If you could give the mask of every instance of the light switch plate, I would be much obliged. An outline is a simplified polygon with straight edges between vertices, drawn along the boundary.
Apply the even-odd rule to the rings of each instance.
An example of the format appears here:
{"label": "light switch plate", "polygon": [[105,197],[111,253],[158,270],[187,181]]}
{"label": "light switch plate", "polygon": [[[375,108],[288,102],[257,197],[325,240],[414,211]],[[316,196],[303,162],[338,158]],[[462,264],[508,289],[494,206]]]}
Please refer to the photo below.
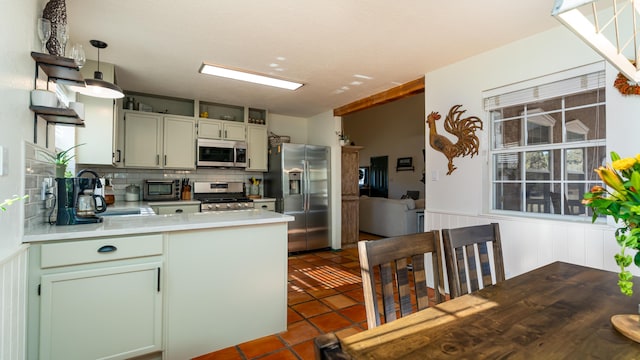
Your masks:
{"label": "light switch plate", "polygon": [[0,176],[4,176],[8,175],[8,162],[9,164],[8,155],[8,151],[5,146],[0,146]]}

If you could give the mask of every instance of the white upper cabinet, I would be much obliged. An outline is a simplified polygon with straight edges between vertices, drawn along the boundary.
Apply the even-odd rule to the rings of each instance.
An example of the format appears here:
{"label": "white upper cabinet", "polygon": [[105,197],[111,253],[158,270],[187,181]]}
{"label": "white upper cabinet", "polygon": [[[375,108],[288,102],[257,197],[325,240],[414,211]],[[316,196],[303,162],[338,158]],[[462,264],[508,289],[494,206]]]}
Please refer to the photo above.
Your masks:
{"label": "white upper cabinet", "polygon": [[134,111],[125,111],[124,121],[125,125],[124,135],[125,139],[124,163],[126,167],[181,169],[195,169],[195,119],[191,117],[177,116],[167,116],[160,114],[149,113]]}
{"label": "white upper cabinet", "polygon": [[268,141],[267,130],[265,126],[247,125],[247,154],[248,162],[246,170],[249,171],[267,171],[267,160],[268,158],[267,153],[268,149],[267,142]]}
{"label": "white upper cabinet", "polygon": [[244,123],[200,118],[198,121],[198,138],[218,139],[242,141],[246,141],[246,127]]}
{"label": "white upper cabinet", "polygon": [[[76,162],[81,164],[102,165],[113,165],[115,148],[114,148],[116,113],[116,107],[114,99],[106,99],[77,94],[77,101],[84,104],[85,113],[84,117],[85,123],[85,127],[76,127],[76,144],[85,144],[76,148]],[[97,62],[89,60],[80,70],[82,75],[85,79],[92,79],[97,68]],[[110,82],[114,82],[114,65],[108,63],[100,62],[100,71],[102,71],[104,80]]]}

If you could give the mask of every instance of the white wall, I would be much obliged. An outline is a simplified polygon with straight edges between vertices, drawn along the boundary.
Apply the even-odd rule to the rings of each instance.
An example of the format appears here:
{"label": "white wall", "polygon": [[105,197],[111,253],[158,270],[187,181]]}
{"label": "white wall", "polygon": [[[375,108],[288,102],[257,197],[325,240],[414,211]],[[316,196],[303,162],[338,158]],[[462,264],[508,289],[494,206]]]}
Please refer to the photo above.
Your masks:
{"label": "white wall", "polygon": [[291,136],[291,143],[306,144],[307,142],[308,124],[308,120],[305,118],[296,117],[284,115],[269,113],[268,118],[268,130],[280,136]]}
{"label": "white wall", "polygon": [[[23,141],[33,141],[34,122],[33,113],[29,110],[30,98],[30,91],[33,87],[34,63],[29,52],[40,48],[40,44],[36,34],[36,18],[40,16],[44,2],[36,0],[23,0],[19,1],[2,1],[2,29],[0,33],[0,43],[4,47],[0,54],[0,124],[4,130],[0,132],[0,145],[6,154],[8,172],[0,176],[0,202],[17,194],[23,194],[24,188]],[[26,356],[24,351],[26,275],[26,248],[21,246],[24,212],[22,202],[8,206],[7,212],[0,212],[0,301],[0,359],[22,359]],[[39,138],[44,140],[43,132],[45,127],[41,124]]]}
{"label": "white wall", "polygon": [[[489,197],[489,164],[487,155],[490,124],[482,106],[482,92],[487,90],[592,63],[603,60],[598,55],[568,30],[560,26],[554,29],[465,60],[426,74],[425,108],[427,114],[433,110],[445,114],[453,105],[462,104],[468,115],[475,115],[484,120],[484,131],[480,134],[481,148],[479,156],[455,159],[454,164],[459,168],[450,176],[446,176],[447,160],[442,154],[428,147],[426,154],[426,222],[428,230],[498,221],[502,225],[506,273],[510,277],[554,261],[559,260],[616,271],[613,255],[617,250],[612,227],[604,225],[592,225],[589,218],[580,222],[572,221],[542,220],[493,215],[488,211]],[[640,109],[640,97],[623,97],[611,85],[618,72],[607,64],[607,146],[609,151],[615,150],[624,155],[634,155],[640,152],[640,146],[636,134],[640,133],[640,122],[636,119]],[[438,124],[438,133],[444,133],[441,120]],[[428,127],[425,134],[425,140],[428,145]],[[431,175],[438,177],[438,181],[431,181]]]}

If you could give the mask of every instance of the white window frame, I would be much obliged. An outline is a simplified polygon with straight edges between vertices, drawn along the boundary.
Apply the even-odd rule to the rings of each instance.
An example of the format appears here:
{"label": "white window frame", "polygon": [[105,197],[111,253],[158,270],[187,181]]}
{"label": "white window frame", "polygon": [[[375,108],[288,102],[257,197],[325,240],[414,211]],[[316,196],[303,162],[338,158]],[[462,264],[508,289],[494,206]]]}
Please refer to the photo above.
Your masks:
{"label": "white window frame", "polygon": [[[518,105],[533,104],[543,100],[551,99],[579,93],[578,89],[574,88],[560,89],[549,89],[550,96],[541,96],[541,92],[545,92],[545,85],[564,80],[568,80],[582,76],[586,79],[589,74],[597,73],[596,78],[597,85],[590,84],[590,89],[607,89],[604,85],[605,70],[603,61],[566,71],[483,92],[483,96],[487,118],[491,119],[489,136],[491,145],[488,164],[490,177],[489,182],[489,212],[504,213],[530,217],[560,216],[551,212],[543,213],[528,211],[527,206],[527,187],[531,183],[526,176],[527,171],[532,171],[526,169],[526,153],[533,151],[550,151],[549,162],[550,180],[535,181],[538,183],[548,183],[552,185],[560,185],[561,199],[565,199],[570,192],[566,187],[577,182],[568,178],[568,174],[580,175],[585,173],[584,164],[581,173],[575,169],[568,171],[565,156],[566,151],[577,146],[597,148],[606,146],[606,139],[587,140],[589,128],[578,119],[564,120],[566,113],[575,107],[567,109],[563,98],[561,110],[564,122],[562,133],[562,141],[558,143],[551,141],[543,146],[535,145],[528,145],[527,120],[522,119],[522,128],[521,143],[504,144],[504,138],[497,139],[496,136],[501,134],[504,130],[502,124],[512,118],[504,118],[494,119],[492,111]],[[520,184],[520,210],[507,210],[499,209],[496,188],[500,184]],[[514,156],[518,154],[520,165],[520,178],[515,180],[497,179],[498,164],[494,161],[498,158],[506,159]],[[560,154],[559,164],[562,177],[557,181],[553,175],[553,153],[557,149]],[[533,121],[544,126],[548,122],[552,128],[556,120],[543,113],[541,118]],[[582,141],[567,141],[567,132],[584,135]],[[528,113],[544,112],[543,109],[530,108],[522,113]],[[606,106],[606,101],[590,103],[586,106]],[[565,215],[563,209],[561,217],[570,216],[575,219],[576,215]],[[583,183],[592,183],[593,181],[585,178]]]}

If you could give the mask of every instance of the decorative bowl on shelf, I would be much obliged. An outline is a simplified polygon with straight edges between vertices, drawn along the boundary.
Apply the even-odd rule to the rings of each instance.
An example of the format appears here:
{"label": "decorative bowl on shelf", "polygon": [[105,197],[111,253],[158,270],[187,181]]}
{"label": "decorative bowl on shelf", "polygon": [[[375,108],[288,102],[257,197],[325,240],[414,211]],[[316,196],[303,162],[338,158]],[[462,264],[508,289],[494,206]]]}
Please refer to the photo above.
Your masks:
{"label": "decorative bowl on shelf", "polygon": [[31,104],[34,106],[53,107],[57,107],[58,103],[58,99],[56,93],[51,91],[40,89],[36,89],[31,91]]}

